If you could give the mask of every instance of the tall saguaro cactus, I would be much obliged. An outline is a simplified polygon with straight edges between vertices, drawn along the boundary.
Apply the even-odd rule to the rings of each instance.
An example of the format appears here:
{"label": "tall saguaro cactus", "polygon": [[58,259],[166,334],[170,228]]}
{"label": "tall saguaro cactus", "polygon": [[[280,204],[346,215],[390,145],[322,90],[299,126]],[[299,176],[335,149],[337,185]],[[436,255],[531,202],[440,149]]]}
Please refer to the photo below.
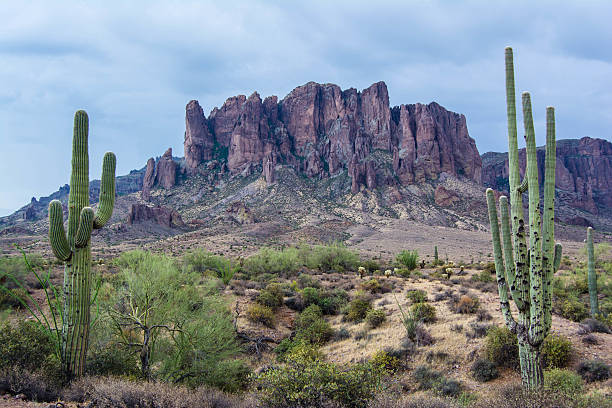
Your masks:
{"label": "tall saguaro cactus", "polygon": [[599,313],[598,299],[597,290],[597,278],[595,270],[595,261],[593,245],[592,232],[593,228],[589,227],[587,229],[587,243],[588,265],[588,286],[590,301],[590,307],[591,315],[594,319]]}
{"label": "tall saguaro cactus", "polygon": [[84,373],[86,353],[89,339],[91,284],[91,252],[90,239],[92,230],[102,228],[111,217],[114,205],[115,193],[115,176],[116,158],[113,152],[107,152],[104,157],[98,209],[95,214],[89,203],[88,115],[85,111],[80,110],[75,113],[72,155],[72,169],[68,207],[68,233],[64,230],[62,203],[54,199],[49,206],[49,238],[52,250],[56,257],[65,263],[63,292],[64,298],[63,321],[61,337],[61,358],[64,369],[70,377],[80,376]]}
{"label": "tall saguaro cactus", "polygon": [[[509,46],[505,51],[507,114],[508,119],[510,212],[508,206],[508,197],[502,196],[499,200],[501,216],[501,234],[503,238],[503,247],[500,238],[497,210],[493,190],[487,189],[486,195],[492,235],[496,271],[501,309],[507,326],[518,338],[522,383],[529,389],[539,389],[543,383],[543,377],[540,347],[551,326],[552,293],[551,286],[553,275],[558,268],[561,258],[561,244],[554,245],[554,206],[556,151],[554,109],[550,106],[546,110],[547,128],[544,185],[544,211],[540,215],[540,192],[538,176],[537,157],[530,96],[526,91],[522,96],[523,116],[525,131],[527,162],[525,178],[521,183],[520,176],[516,116],[513,56],[512,50]],[[526,240],[526,229],[523,211],[522,194],[527,191],[529,199],[529,246]],[[514,318],[510,309],[508,288],[518,310],[518,320]]]}

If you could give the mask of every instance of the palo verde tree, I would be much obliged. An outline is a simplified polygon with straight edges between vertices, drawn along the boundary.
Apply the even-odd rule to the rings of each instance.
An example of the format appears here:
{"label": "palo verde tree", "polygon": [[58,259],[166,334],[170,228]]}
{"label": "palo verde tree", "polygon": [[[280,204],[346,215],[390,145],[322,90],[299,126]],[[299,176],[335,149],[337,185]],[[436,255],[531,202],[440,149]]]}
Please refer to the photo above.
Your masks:
{"label": "palo verde tree", "polygon": [[[538,177],[537,157],[530,95],[526,91],[522,96],[523,118],[525,131],[527,162],[525,177],[521,183],[520,176],[516,116],[513,53],[509,46],[505,51],[507,114],[508,118],[510,213],[506,196],[499,197],[503,246],[501,242],[497,211],[493,190],[488,188],[486,194],[491,228],[500,303],[505,322],[511,331],[517,335],[522,379],[523,385],[530,389],[540,389],[543,384],[543,367],[540,350],[543,341],[551,328],[552,278],[561,261],[561,244],[554,244],[554,207],[556,150],[554,108],[546,108],[546,145],[544,187],[544,214],[540,214],[540,187]],[[526,239],[527,231],[523,213],[522,196],[527,190],[529,201],[529,246]],[[508,288],[518,310],[518,320],[511,313],[508,296]]]}
{"label": "palo verde tree", "polygon": [[92,276],[91,271],[91,246],[90,241],[92,230],[102,228],[111,217],[115,198],[115,176],[116,158],[113,152],[107,152],[103,159],[103,165],[99,204],[96,212],[89,206],[89,167],[88,144],[88,117],[85,111],[80,110],[75,113],[72,155],[72,169],[68,207],[68,234],[64,228],[62,203],[54,199],[49,205],[49,239],[54,255],[65,264],[63,291],[64,303],[62,313],[62,324],[60,357],[66,374],[70,377],[81,376],[84,372],[89,337]]}

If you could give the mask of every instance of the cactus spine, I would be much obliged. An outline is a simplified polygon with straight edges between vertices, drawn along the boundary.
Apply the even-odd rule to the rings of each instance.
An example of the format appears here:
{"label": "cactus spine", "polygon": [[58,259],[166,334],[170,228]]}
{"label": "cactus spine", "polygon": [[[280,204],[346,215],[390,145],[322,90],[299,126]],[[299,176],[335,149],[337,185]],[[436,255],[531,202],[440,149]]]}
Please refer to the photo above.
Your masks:
{"label": "cactus spine", "polygon": [[592,228],[588,226],[587,233],[587,243],[588,265],[588,285],[590,301],[591,316],[595,318],[599,313],[598,301],[597,292],[597,278],[595,270],[595,264],[593,244],[592,235]]}
{"label": "cactus spine", "polygon": [[[491,229],[501,310],[507,326],[518,338],[522,382],[528,389],[539,389],[543,384],[543,377],[540,347],[551,326],[552,293],[551,286],[553,275],[561,261],[561,244],[554,245],[554,206],[556,151],[554,109],[550,106],[546,110],[547,133],[544,184],[544,209],[541,215],[539,207],[540,203],[536,148],[530,97],[529,93],[523,93],[522,101],[527,157],[526,174],[522,184],[520,178],[516,116],[513,53],[509,46],[505,51],[507,114],[508,119],[510,210],[507,197],[502,196],[499,201],[501,216],[501,239],[493,190],[487,189],[486,195]],[[522,204],[522,194],[527,191],[529,199],[529,246],[527,246],[525,223]],[[518,320],[514,319],[509,305],[508,290],[518,309]]]}
{"label": "cactus spine", "polygon": [[65,264],[63,292],[64,298],[63,320],[61,338],[61,358],[64,370],[70,378],[84,374],[86,353],[88,345],[90,317],[91,273],[91,252],[90,239],[92,230],[102,228],[111,217],[114,205],[115,193],[115,177],[116,157],[111,151],[104,155],[99,205],[95,214],[89,203],[88,121],[88,117],[85,111],[80,110],[75,113],[72,155],[72,169],[68,207],[68,234],[64,228],[62,203],[54,199],[49,205],[49,239],[54,255]]}

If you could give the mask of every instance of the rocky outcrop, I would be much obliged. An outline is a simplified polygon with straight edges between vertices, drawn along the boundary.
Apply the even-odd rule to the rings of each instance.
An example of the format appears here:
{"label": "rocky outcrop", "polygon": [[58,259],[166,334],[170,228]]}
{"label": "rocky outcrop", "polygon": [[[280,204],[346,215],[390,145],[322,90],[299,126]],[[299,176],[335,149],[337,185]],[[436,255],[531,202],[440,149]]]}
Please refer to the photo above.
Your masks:
{"label": "rocky outcrop", "polygon": [[176,169],[177,165],[172,158],[172,148],[169,148],[159,160],[156,166],[156,173],[155,178],[156,184],[160,185],[166,189],[172,188],[176,183],[176,176],[177,174]]}
{"label": "rocky outcrop", "polygon": [[180,215],[177,211],[170,208],[159,206],[153,207],[142,204],[132,204],[128,214],[127,224],[130,225],[146,222],[152,222],[168,228],[173,228],[182,227],[185,225]]}
{"label": "rocky outcrop", "polygon": [[235,201],[226,208],[227,219],[242,225],[243,224],[251,224],[257,221],[256,220],[250,209],[241,201]]}
{"label": "rocky outcrop", "polygon": [[[612,143],[602,139],[595,139],[588,137],[578,139],[558,140],[556,152],[557,159],[555,181],[557,192],[557,202],[562,205],[583,210],[595,214],[605,211],[609,211],[612,206]],[[489,152],[482,156],[483,160],[482,179],[484,185],[504,192],[508,192],[508,162],[507,153],[497,153]],[[544,171],[545,147],[538,147],[537,151],[539,179],[543,181]],[[519,156],[522,177],[524,173],[526,158],[525,149],[520,149]]]}
{"label": "rocky outcrop", "polygon": [[264,158],[263,165],[263,174],[267,185],[273,184],[276,180],[275,168],[276,162],[276,158],[274,154],[269,154]]}
{"label": "rocky outcrop", "polygon": [[392,115],[394,125],[394,139],[398,142],[393,151],[393,159],[394,169],[403,183],[422,182],[426,180],[435,179],[443,172],[465,177],[480,184],[482,162],[474,141],[468,134],[465,116],[448,111],[435,102],[428,105],[419,104],[409,105],[403,105],[393,108]]}
{"label": "rocky outcrop", "polygon": [[435,189],[434,195],[435,203],[440,206],[447,207],[451,206],[455,203],[460,200],[459,196],[455,192],[451,191],[440,185]]}
{"label": "rocky outcrop", "polygon": [[200,105],[197,100],[191,100],[186,107],[186,127],[184,143],[185,157],[185,168],[188,173],[193,173],[201,162],[212,159],[212,154],[215,141],[208,128],[208,122]]}
{"label": "rocky outcrop", "polygon": [[145,173],[143,180],[143,184],[141,194],[141,198],[146,201],[150,200],[150,194],[151,190],[154,185],[155,181],[155,161],[153,158],[149,158],[147,162]]}
{"label": "rocky outcrop", "polygon": [[[407,184],[437,179],[442,172],[467,178],[477,183],[481,181],[481,160],[473,140],[469,136],[464,116],[448,111],[436,103],[407,105],[390,108],[388,91],[385,82],[378,82],[360,92],[352,88],[343,91],[338,85],[311,82],[296,88],[280,101],[274,96],[262,100],[256,92],[249,97],[240,95],[227,99],[221,108],[214,108],[207,120],[196,100],[187,104],[185,144],[186,170],[191,172],[201,163],[213,158],[213,146],[219,146],[219,151],[227,151],[227,157],[215,157],[226,162],[231,173],[241,173],[249,166],[265,166],[262,170],[268,181],[272,173],[268,156],[273,155],[275,164],[289,165],[308,177],[325,178],[346,170],[353,177],[352,190],[357,191],[363,186],[371,188],[390,183]],[[393,163],[393,175],[384,174],[386,168],[371,156],[377,151],[383,151]]]}

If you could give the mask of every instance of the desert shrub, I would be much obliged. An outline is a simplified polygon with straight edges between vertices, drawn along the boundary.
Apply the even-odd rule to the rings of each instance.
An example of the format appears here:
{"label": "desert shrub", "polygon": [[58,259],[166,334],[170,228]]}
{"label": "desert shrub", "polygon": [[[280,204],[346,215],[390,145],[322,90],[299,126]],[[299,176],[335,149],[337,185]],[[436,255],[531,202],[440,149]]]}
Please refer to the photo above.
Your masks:
{"label": "desert shrub", "polygon": [[492,319],[492,317],[490,313],[489,313],[484,309],[478,309],[476,313],[478,322],[479,321],[488,321]]}
{"label": "desert shrub", "polygon": [[334,364],[294,354],[290,354],[285,365],[272,368],[253,376],[253,383],[264,406],[271,408],[298,407],[319,407],[336,406],[352,408],[365,408],[380,387],[381,381],[381,370],[368,363],[352,365],[345,369],[340,368]]}
{"label": "desert shrub", "polygon": [[341,328],[335,331],[333,338],[334,341],[339,341],[344,340],[350,338],[350,334],[349,330],[345,327],[341,327]]}
{"label": "desert shrub", "polygon": [[472,275],[471,280],[476,282],[491,283],[496,281],[495,274],[494,276],[495,271],[494,267],[492,273],[490,270],[486,269],[481,270],[478,274],[476,274]]}
{"label": "desert shrub", "polygon": [[298,295],[288,297],[284,301],[286,306],[293,310],[298,311],[298,312],[302,311],[305,307],[303,299],[302,294],[296,294]]}
{"label": "desert shrub", "polygon": [[372,259],[368,259],[366,260],[361,262],[361,266],[365,268],[368,274],[372,274],[375,272],[374,271],[382,269],[381,266],[376,260]]}
{"label": "desert shrub", "polygon": [[599,344],[597,337],[592,334],[588,334],[584,336],[581,339],[584,344],[591,345],[595,345]]}
{"label": "desert shrub", "polygon": [[376,328],[386,321],[386,314],[384,309],[370,309],[367,313],[365,318],[366,322],[370,328]]}
{"label": "desert shrub", "polygon": [[577,370],[578,374],[588,383],[607,380],[610,376],[610,368],[607,364],[600,360],[588,360],[580,363]]}
{"label": "desert shrub", "polygon": [[473,376],[476,380],[482,382],[486,382],[498,378],[499,374],[496,366],[493,362],[486,359],[477,359],[471,367],[471,371]]}
{"label": "desert shrub", "polygon": [[41,367],[43,364],[55,351],[56,346],[51,336],[43,328],[40,324],[34,321],[21,321],[14,326],[6,322],[0,331],[0,369],[11,367],[16,367],[27,370],[34,371]]}
{"label": "desert shrub", "polygon": [[366,316],[367,312],[372,308],[371,301],[366,297],[362,295],[357,295],[354,299],[350,301],[346,310],[346,320],[354,322],[358,322],[363,320]]}
{"label": "desert shrub", "polygon": [[315,288],[320,289],[321,285],[320,281],[314,278],[310,275],[305,273],[301,273],[298,277],[296,281],[300,289],[303,289],[307,287]]}
{"label": "desert shrub", "polygon": [[389,372],[394,372],[399,369],[401,364],[399,359],[396,357],[391,355],[387,352],[383,350],[378,350],[370,359],[370,363],[374,367]]}
{"label": "desert shrub", "polygon": [[305,287],[301,292],[302,300],[303,298],[304,307],[307,307],[313,304],[318,305],[320,302],[320,293],[319,289],[312,287]]}
{"label": "desert shrub", "polygon": [[587,332],[610,333],[611,333],[610,329],[607,325],[596,319],[590,318],[586,318],[588,319],[584,319],[581,323],[581,325]]}
{"label": "desert shrub", "polygon": [[581,377],[577,374],[567,370],[559,369],[555,369],[544,371],[544,387],[551,391],[561,393],[565,395],[572,396],[582,391],[583,387],[583,382]]}
{"label": "desert shrub", "polygon": [[417,251],[412,251],[402,250],[396,257],[396,261],[400,264],[407,268],[408,270],[412,270],[416,269],[417,265],[418,255]]}
{"label": "desert shrub", "polygon": [[471,322],[473,323],[470,323],[470,330],[465,332],[466,337],[471,339],[476,338],[481,338],[487,335],[487,333],[491,325],[484,324],[480,324],[475,322]]}
{"label": "desert shrub", "polygon": [[339,289],[335,289],[333,290],[326,290],[321,292],[319,302],[317,303],[321,310],[324,315],[335,315],[339,313],[344,306],[348,303],[349,299],[349,295],[345,290]]}
{"label": "desert shrub", "polygon": [[223,280],[224,284],[227,285],[239,268],[235,265],[232,265],[230,260],[222,256],[200,249],[188,253],[183,256],[182,264],[183,270],[189,273],[195,272],[201,275],[206,275],[210,270],[218,278]]}
{"label": "desert shrub", "polygon": [[375,293],[379,293],[381,290],[381,286],[377,279],[371,279],[361,284],[363,290],[367,291],[373,294]]}
{"label": "desert shrub", "polygon": [[287,248],[280,250],[269,248],[262,248],[256,253],[247,258],[244,262],[243,267],[244,272],[251,277],[266,274],[281,275],[285,276],[293,274],[298,271],[302,264],[300,260],[297,248]]}
{"label": "desert shrub", "polygon": [[431,367],[423,365],[416,367],[412,374],[414,380],[419,384],[419,388],[423,390],[428,390],[434,388],[440,381],[442,377],[441,373],[432,369]]}
{"label": "desert shrub", "polygon": [[188,408],[192,407],[213,408],[234,408],[254,406],[254,402],[250,396],[232,396],[221,391],[204,386],[193,389],[175,385],[156,382],[139,382],[110,377],[105,378],[85,377],[74,382],[64,393],[64,398],[73,401],[95,401],[95,407],[102,408],[113,408],[117,407],[132,408],[152,408],[156,407],[173,408]]}
{"label": "desert shrub", "polygon": [[476,312],[479,307],[479,302],[478,298],[471,296],[463,295],[456,304],[454,309],[456,313],[465,314],[470,314]]}
{"label": "desert shrub", "polygon": [[0,394],[8,393],[14,395],[23,394],[29,400],[44,402],[48,402],[58,400],[60,386],[56,385],[52,385],[43,372],[39,371],[34,372],[15,366],[0,369]]}
{"label": "desert shrub", "polygon": [[468,406],[468,404],[459,404],[451,399],[437,396],[427,395],[410,395],[399,398],[396,394],[390,393],[378,395],[376,400],[371,403],[370,407],[373,408],[458,408],[464,406]]}
{"label": "desert shrub", "polygon": [[415,290],[411,290],[407,292],[407,298],[413,303],[423,303],[427,302],[427,293],[423,290],[417,289]]}
{"label": "desert shrub", "polygon": [[275,309],[283,305],[283,299],[284,299],[282,287],[279,283],[269,283],[265,289],[261,290],[257,298],[257,303]]}
{"label": "desert shrub", "polygon": [[325,343],[330,340],[334,332],[330,325],[322,316],[321,308],[314,304],[307,307],[298,317],[295,324],[296,328],[296,340],[302,340],[308,343],[320,345]]}
{"label": "desert shrub", "polygon": [[426,328],[422,324],[418,324],[415,329],[415,341],[418,346],[425,346],[430,345],[434,343],[434,339]]}
{"label": "desert shrub", "polygon": [[268,327],[274,327],[274,312],[270,307],[256,303],[249,305],[249,306],[246,312],[247,318],[251,321],[255,323],[259,323],[263,324]]}
{"label": "desert shrub", "polygon": [[418,303],[411,306],[411,311],[415,319],[426,323],[436,321],[436,311],[435,307],[429,304],[425,303]]}
{"label": "desert shrub", "polygon": [[[29,282],[28,277],[30,277],[31,272],[26,263],[23,256],[2,256],[0,259],[0,285],[12,289],[19,287],[19,285],[14,282],[15,280],[22,285],[27,286]],[[27,255],[27,260],[31,268],[39,270],[45,265],[44,259],[38,254]]]}
{"label": "desert shrub", "polygon": [[127,353],[119,346],[115,344],[108,344],[104,347],[90,347],[88,351],[86,371],[88,375],[99,376],[138,376],[139,372],[138,367],[139,363],[137,354],[131,353]]}
{"label": "desert shrub", "polygon": [[580,301],[577,297],[568,297],[567,299],[561,302],[558,306],[558,310],[560,315],[568,319],[573,321],[578,322],[588,317],[588,312],[587,308],[584,303]]}
{"label": "desert shrub", "polygon": [[461,394],[463,390],[463,386],[458,380],[452,379],[448,379],[443,377],[440,383],[435,390],[443,396],[452,397],[457,397]]}
{"label": "desert shrub", "polygon": [[573,354],[573,348],[570,340],[558,334],[550,333],[544,340],[541,347],[542,358],[545,367],[552,368],[563,368],[567,366]]}
{"label": "desert shrub", "polygon": [[503,327],[493,327],[489,328],[485,341],[485,352],[487,359],[493,362],[499,367],[517,368],[519,364],[518,344],[516,336],[505,326]]}
{"label": "desert shrub", "polygon": [[20,309],[24,307],[22,300],[27,302],[28,298],[28,293],[26,289],[17,287],[19,288],[7,289],[0,289],[0,310],[7,308],[12,309]]}
{"label": "desert shrub", "polygon": [[357,252],[347,249],[342,243],[334,243],[326,246],[319,245],[313,246],[308,257],[306,259],[305,266],[306,266],[312,269],[318,269],[322,272],[327,273],[342,273],[346,271],[356,270],[360,263],[359,256]]}

